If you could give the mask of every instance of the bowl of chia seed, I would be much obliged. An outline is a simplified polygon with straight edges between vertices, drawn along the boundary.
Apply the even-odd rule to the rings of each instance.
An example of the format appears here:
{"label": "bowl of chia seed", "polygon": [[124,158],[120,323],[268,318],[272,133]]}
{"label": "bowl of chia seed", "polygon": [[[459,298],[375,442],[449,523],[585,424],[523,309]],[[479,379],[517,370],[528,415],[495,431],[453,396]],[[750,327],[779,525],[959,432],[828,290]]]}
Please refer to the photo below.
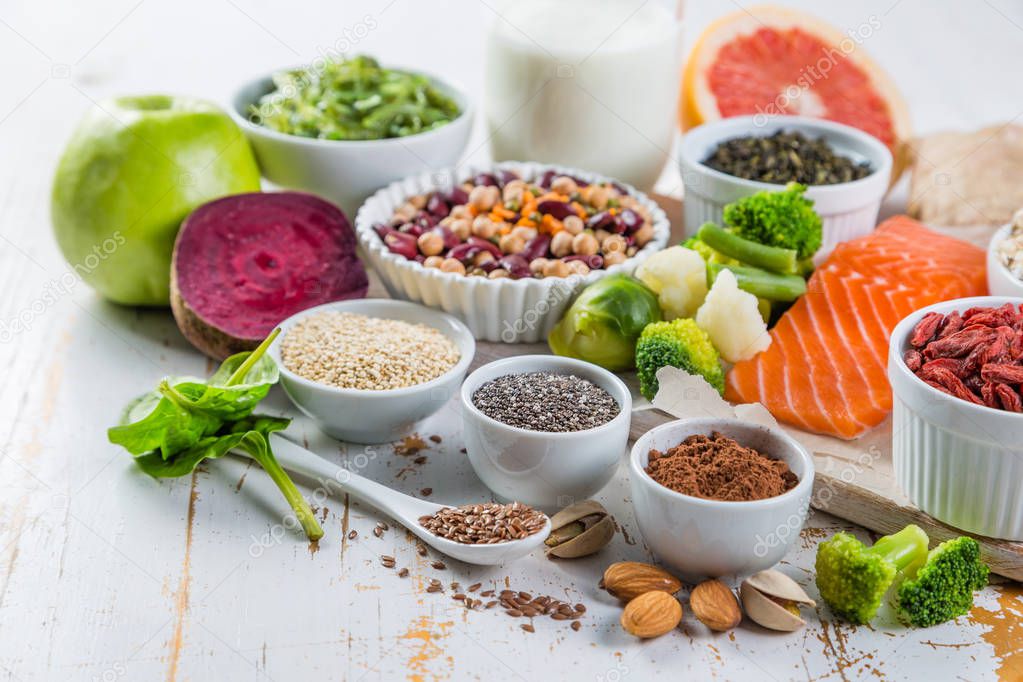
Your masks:
{"label": "bowl of chia seed", "polygon": [[631,393],[620,379],[601,367],[575,359],[542,355],[525,355],[494,361],[475,370],[461,387],[463,434],[469,459],[477,475],[500,500],[518,500],[541,509],[555,509],[592,496],[609,481],[626,451],[632,408]]}

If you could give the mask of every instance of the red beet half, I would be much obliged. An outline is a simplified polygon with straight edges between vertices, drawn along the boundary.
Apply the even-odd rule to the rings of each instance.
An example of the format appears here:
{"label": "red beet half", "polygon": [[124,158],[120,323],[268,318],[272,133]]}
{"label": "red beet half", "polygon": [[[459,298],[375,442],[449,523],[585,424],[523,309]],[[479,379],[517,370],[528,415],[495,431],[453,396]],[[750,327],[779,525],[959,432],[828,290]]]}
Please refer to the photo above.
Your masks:
{"label": "red beet half", "polygon": [[369,284],[365,270],[356,255],[356,238],[345,215],[335,205],[312,195],[294,192],[237,194],[201,205],[185,220],[176,239],[171,270],[171,302],[173,314],[184,336],[204,354],[219,360],[239,351],[254,349],[280,322],[297,312],[322,303],[365,296]]}

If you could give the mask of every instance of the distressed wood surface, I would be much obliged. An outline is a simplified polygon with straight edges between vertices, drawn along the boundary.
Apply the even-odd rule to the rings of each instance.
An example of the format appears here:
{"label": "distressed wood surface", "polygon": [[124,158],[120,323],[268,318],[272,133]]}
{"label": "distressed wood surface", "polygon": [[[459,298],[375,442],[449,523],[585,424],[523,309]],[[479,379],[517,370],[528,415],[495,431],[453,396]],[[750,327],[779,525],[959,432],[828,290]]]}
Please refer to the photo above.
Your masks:
{"label": "distressed wood surface", "polygon": [[[348,47],[453,76],[478,97],[483,91],[483,27],[497,7],[477,0],[273,4],[262,0],[112,0],[106,3],[6,2],[0,9],[0,63],[8,66],[0,96],[0,548],[0,680],[219,680],[704,679],[1012,679],[1023,677],[1023,595],[1016,584],[984,589],[971,615],[930,630],[906,630],[884,616],[870,628],[835,623],[825,609],[809,612],[806,630],[785,636],[745,623],[731,634],[712,635],[687,613],[681,630],[650,642],[636,642],[618,627],[619,606],[596,588],[597,577],[611,560],[650,558],[633,523],[624,470],[599,495],[625,531],[598,557],[556,564],[536,555],[500,569],[479,569],[452,562],[441,572],[417,554],[408,535],[396,527],[375,538],[376,513],[307,485],[328,535],[314,548],[286,521],[283,499],[261,470],[229,457],[180,480],[154,481],[137,471],[126,454],[106,443],[104,433],[125,402],[166,374],[204,374],[211,366],[184,342],[166,311],[125,309],[103,302],[74,277],[54,246],[48,220],[49,182],[58,156],[77,119],[97,100],[120,92],[186,92],[222,101],[240,80],[282,65],[309,61],[344,39]],[[1005,86],[1006,70],[973,68],[981,54],[992,64],[1016,64],[1023,36],[1020,9],[1004,0],[981,4],[903,0],[814,8],[848,31],[875,17],[880,23],[866,47],[891,70],[910,101],[919,130],[968,127],[1012,119],[1023,111],[1020,91]],[[460,451],[458,409],[453,403],[420,426],[419,434],[441,436],[418,465],[388,447],[354,448],[329,440],[299,418],[290,431],[322,455],[403,491],[450,503],[489,498]],[[424,592],[431,578],[522,589],[585,603],[589,608],[579,633],[550,620],[537,620],[533,635],[499,612],[469,613],[445,594]],[[842,528],[868,537],[864,529],[816,512],[780,567],[817,595],[811,579],[816,542]],[[715,3],[689,3],[689,41],[714,15],[733,9]],[[486,158],[486,134],[481,116],[465,158],[476,162]],[[412,573],[405,580],[378,565],[380,554],[391,554]],[[266,409],[293,414],[283,393],[274,390]],[[678,175],[668,172],[659,189],[677,193]],[[899,188],[886,210],[897,210],[906,193]],[[936,35],[957,43],[935,50]]]}

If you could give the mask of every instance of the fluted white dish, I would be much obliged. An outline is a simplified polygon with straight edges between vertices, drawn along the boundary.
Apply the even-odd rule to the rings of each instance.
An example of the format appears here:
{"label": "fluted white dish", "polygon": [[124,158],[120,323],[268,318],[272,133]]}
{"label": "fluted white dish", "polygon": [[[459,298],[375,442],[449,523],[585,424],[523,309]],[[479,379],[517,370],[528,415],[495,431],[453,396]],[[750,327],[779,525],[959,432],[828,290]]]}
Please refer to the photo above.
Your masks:
{"label": "fluted white dish", "polygon": [[[802,445],[780,429],[733,419],[695,418],[672,421],[650,430],[636,441],[630,455],[631,500],[644,542],[660,561],[688,580],[698,580],[708,577],[741,577],[771,567],[781,560],[798,538],[808,512],[815,470],[812,457]],[[709,435],[716,430],[745,446],[786,462],[799,481],[795,487],[779,496],[759,500],[738,502],[706,499],[679,493],[658,483],[645,471],[650,450],[667,451],[692,435]]]}
{"label": "fluted white dish", "polygon": [[704,222],[721,223],[724,206],[760,191],[783,189],[780,185],[743,179],[713,169],[703,163],[720,143],[730,139],[752,135],[765,137],[779,131],[799,132],[812,139],[823,138],[837,152],[857,162],[868,161],[873,173],[853,182],[808,187],[805,196],[814,200],[815,209],[822,218],[823,244],[816,257],[823,258],[839,243],[868,234],[875,229],[881,202],[889,186],[893,163],[891,152],[880,140],[858,129],[823,119],[800,116],[761,116],[755,115],[726,118],[701,125],[685,133],[680,146],[680,166],[685,191],[683,204],[685,231],[691,237]]}
{"label": "fluted white dish", "polygon": [[987,258],[987,278],[989,294],[996,296],[1010,296],[1023,297],[1023,280],[1013,274],[1003,262],[998,252],[999,245],[1008,238],[1012,228],[1011,223],[1002,227],[993,235],[988,247]]}
{"label": "fluted white dish", "polygon": [[958,299],[928,306],[909,315],[896,326],[891,336],[888,369],[893,395],[893,462],[897,482],[918,508],[943,522],[969,532],[1012,541],[1023,541],[1023,419],[1023,415],[974,404],[947,394],[928,385],[909,370],[903,359],[912,330],[923,316],[932,311],[945,314],[978,306],[995,307],[1008,303],[1023,304],[1022,297],[987,296]]}
{"label": "fluted white dish", "polygon": [[576,169],[535,163],[505,162],[488,166],[468,166],[457,169],[422,174],[396,182],[375,193],[359,210],[356,219],[356,231],[366,259],[379,275],[391,296],[441,309],[461,319],[478,339],[506,343],[536,342],[544,339],[582,288],[612,273],[631,273],[651,254],[665,246],[669,237],[670,224],[663,210],[651,199],[631,186],[622,185],[652,216],[654,237],[632,257],[622,263],[581,276],[513,279],[493,279],[443,272],[437,268],[428,268],[391,252],[373,229],[374,224],[389,222],[394,211],[411,196],[449,187],[468,180],[478,173],[499,170],[512,170],[525,180],[533,179],[550,169],[590,182],[610,182],[614,179]]}

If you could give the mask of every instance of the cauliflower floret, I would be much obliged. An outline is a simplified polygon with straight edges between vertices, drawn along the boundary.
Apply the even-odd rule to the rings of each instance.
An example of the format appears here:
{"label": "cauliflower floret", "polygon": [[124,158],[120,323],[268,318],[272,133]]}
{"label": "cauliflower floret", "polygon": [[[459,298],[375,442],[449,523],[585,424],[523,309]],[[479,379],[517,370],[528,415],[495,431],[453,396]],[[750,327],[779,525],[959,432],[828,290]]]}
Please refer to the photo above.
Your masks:
{"label": "cauliflower floret", "polygon": [[665,320],[692,317],[703,302],[707,294],[706,273],[706,263],[696,251],[680,246],[674,246],[653,254],[639,266],[635,274],[638,279],[656,294]]}
{"label": "cauliflower floret", "polygon": [[696,324],[707,332],[723,359],[733,363],[748,359],[768,348],[771,342],[764,319],[759,311],[757,297],[739,289],[735,276],[728,270],[722,270],[717,276],[703,304],[696,313]]}

